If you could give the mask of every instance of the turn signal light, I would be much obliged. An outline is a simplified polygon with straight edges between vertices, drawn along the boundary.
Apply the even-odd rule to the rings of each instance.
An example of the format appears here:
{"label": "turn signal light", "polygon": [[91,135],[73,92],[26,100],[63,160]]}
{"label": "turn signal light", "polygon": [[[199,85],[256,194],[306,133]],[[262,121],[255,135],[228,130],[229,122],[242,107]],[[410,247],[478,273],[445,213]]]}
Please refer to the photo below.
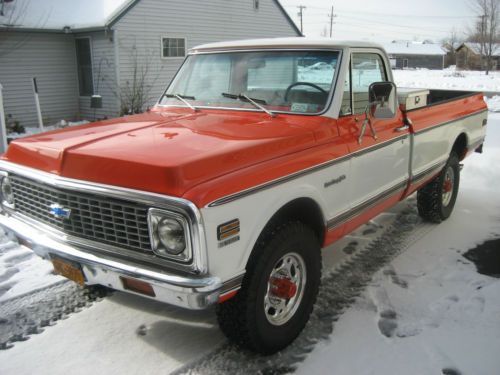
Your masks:
{"label": "turn signal light", "polygon": [[145,295],[149,296],[154,297],[156,296],[153,288],[149,283],[134,279],[124,277],[120,277],[121,280],[124,288],[131,291]]}

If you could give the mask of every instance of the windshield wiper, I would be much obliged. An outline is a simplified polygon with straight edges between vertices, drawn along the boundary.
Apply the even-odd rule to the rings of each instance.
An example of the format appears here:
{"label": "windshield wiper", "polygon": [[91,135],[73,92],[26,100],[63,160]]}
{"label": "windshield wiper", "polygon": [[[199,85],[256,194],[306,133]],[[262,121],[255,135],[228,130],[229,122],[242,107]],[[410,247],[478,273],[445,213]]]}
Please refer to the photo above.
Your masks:
{"label": "windshield wiper", "polygon": [[240,100],[249,102],[255,106],[257,108],[268,114],[272,117],[275,117],[276,115],[275,113],[262,106],[262,105],[258,103],[262,103],[264,105],[266,105],[267,104],[265,100],[255,98],[251,98],[244,94],[239,94],[225,93],[221,93],[221,95],[228,98]]}
{"label": "windshield wiper", "polygon": [[193,96],[177,94],[166,94],[165,96],[168,98],[175,98],[182,102],[191,109],[195,112],[199,110],[198,108],[194,106],[185,99],[195,100],[195,97]]}

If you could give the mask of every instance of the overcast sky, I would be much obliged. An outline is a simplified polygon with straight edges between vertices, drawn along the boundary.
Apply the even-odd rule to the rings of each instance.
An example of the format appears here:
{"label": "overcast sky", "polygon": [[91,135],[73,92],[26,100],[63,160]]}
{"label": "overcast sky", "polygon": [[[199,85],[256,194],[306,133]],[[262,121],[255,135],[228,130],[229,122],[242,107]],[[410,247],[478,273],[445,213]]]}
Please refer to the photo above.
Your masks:
{"label": "overcast sky", "polygon": [[473,0],[344,0],[280,0],[282,4],[296,23],[300,27],[297,6],[302,5],[306,6],[303,13],[304,34],[309,37],[320,37],[325,26],[329,36],[329,17],[331,6],[334,5],[334,12],[333,39],[339,39],[372,40],[382,42],[389,42],[393,40],[413,40],[422,41],[428,39],[438,42],[449,35],[454,27],[459,37],[464,37],[467,32],[468,26],[472,26],[475,19],[475,15],[470,4]]}

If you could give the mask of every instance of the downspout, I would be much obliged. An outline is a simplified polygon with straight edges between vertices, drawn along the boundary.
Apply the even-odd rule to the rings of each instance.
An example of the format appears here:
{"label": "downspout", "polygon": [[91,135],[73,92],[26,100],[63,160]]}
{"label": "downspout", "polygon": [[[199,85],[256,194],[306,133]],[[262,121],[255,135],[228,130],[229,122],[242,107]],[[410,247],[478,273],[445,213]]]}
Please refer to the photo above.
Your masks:
{"label": "downspout", "polygon": [[112,30],[113,34],[114,54],[114,60],[115,78],[116,82],[115,86],[116,94],[116,105],[117,113],[119,114],[121,109],[120,90],[120,65],[119,60],[120,62],[119,53],[119,47],[118,30],[114,29]]}
{"label": "downspout", "polygon": [[3,87],[1,83],[0,84],[0,136],[1,140],[0,149],[0,154],[2,154],[7,151],[8,144],[7,141],[7,136],[6,125],[4,108],[3,103]]}

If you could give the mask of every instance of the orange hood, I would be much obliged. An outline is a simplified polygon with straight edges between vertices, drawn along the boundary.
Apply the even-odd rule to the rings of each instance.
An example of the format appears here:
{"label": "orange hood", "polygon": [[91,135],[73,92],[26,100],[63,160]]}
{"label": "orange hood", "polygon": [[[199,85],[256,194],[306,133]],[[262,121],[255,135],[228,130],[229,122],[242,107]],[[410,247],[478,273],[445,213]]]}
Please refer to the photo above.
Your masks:
{"label": "orange hood", "polygon": [[205,110],[194,113],[184,109],[170,109],[154,111],[139,115],[130,116],[54,131],[19,139],[11,143],[3,159],[8,161],[66,177],[177,196],[181,196],[192,187],[209,180],[255,164],[310,147],[330,131],[321,126],[325,118],[301,116],[282,115],[272,118],[267,114],[256,112],[221,111]]}

